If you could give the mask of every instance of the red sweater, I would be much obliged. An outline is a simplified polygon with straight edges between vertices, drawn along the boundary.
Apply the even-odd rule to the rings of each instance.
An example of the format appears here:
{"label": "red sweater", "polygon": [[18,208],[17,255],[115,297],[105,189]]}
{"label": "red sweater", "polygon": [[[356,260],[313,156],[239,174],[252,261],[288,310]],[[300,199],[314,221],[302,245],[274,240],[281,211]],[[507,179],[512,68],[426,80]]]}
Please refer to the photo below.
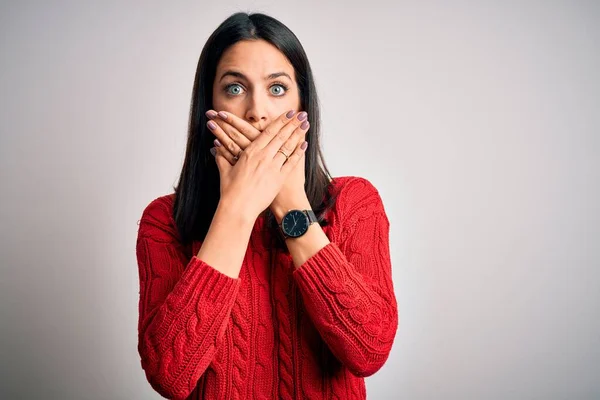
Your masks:
{"label": "red sweater", "polygon": [[263,215],[256,220],[238,279],[229,278],[195,256],[202,243],[194,242],[188,246],[181,245],[172,215],[174,193],[153,200],[144,210],[140,221],[136,248],[140,282],[138,351],[141,357],[141,365],[151,386],[164,397],[180,399],[366,399],[364,378],[378,371],[387,359],[397,330],[398,316],[391,274],[389,247],[389,223],[379,193],[367,179],[354,177],[342,177],[333,179],[331,188],[340,192],[334,208],[326,215],[329,225],[322,227],[331,242],[296,269],[289,253],[270,247],[272,232],[267,229]]}

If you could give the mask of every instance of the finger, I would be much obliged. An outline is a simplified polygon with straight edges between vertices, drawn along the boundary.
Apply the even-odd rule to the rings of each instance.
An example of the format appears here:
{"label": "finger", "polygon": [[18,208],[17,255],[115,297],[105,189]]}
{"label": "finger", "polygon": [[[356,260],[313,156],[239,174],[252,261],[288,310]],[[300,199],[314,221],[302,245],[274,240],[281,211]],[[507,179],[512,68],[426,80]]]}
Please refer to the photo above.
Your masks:
{"label": "finger", "polygon": [[306,150],[308,146],[308,142],[304,141],[303,143],[298,146],[294,152],[285,163],[281,166],[281,171],[286,177],[302,159],[305,155]]}
{"label": "finger", "polygon": [[221,175],[230,168],[231,168],[231,166],[227,159],[223,156],[223,150],[219,151],[219,149],[217,148],[211,148],[211,153],[215,152],[214,153],[215,159],[220,175]]}
{"label": "finger", "polygon": [[[260,134],[260,130],[255,130],[257,132],[250,135],[253,137],[250,139],[248,138],[235,127],[230,124],[230,123],[218,118],[215,118],[211,120],[218,125],[227,136],[227,137],[222,140],[223,144],[229,140],[233,141],[239,148],[244,149],[249,145],[254,138]],[[209,115],[207,111],[207,116]],[[250,127],[254,129],[256,128]]]}
{"label": "finger", "polygon": [[300,116],[305,119],[307,114],[304,112],[299,113],[295,118],[294,115],[296,115],[294,109],[289,111],[281,115],[274,121],[266,127],[262,134],[257,137],[252,143],[250,147],[254,147],[258,149],[262,149],[266,147],[276,135],[280,133],[288,124],[293,124],[298,125],[302,123],[302,120],[297,119],[297,116]]}
{"label": "finger", "polygon": [[301,120],[294,118],[295,121],[291,122],[282,128],[278,135],[277,133],[265,148],[265,156],[268,160],[270,154],[273,158],[283,146],[284,148],[287,141],[291,139],[290,143],[287,146],[288,149],[292,149],[292,152],[297,147],[300,138],[304,136],[308,130],[310,125],[306,117]]}
{"label": "finger", "polygon": [[302,129],[302,124],[294,130],[292,134],[287,140],[278,150],[276,154],[284,155],[279,151],[285,152],[284,153],[289,156],[294,152],[298,145],[300,145],[306,140],[307,133],[310,128],[310,125],[307,120],[308,126],[306,130]]}
{"label": "finger", "polygon": [[218,119],[224,121],[232,127],[235,128],[235,131],[243,136],[250,142],[256,139],[260,135],[261,131],[243,119],[235,115],[235,114],[223,111],[219,111],[217,115]]}
{"label": "finger", "polygon": [[306,132],[301,129],[296,129],[294,132],[275,154],[274,159],[281,157],[279,167],[288,160],[291,155],[293,154],[297,147],[301,145],[305,140],[306,136]]}
{"label": "finger", "polygon": [[[207,126],[216,137],[218,141],[214,145],[230,152],[232,159],[236,155],[238,155],[242,149],[238,144],[231,140],[219,125],[213,121],[208,121]],[[219,143],[222,145],[219,147]]]}
{"label": "finger", "polygon": [[214,148],[217,153],[218,153],[230,163],[230,165],[235,165],[237,161],[233,155],[218,142],[218,139],[215,139],[214,143],[215,147]]}

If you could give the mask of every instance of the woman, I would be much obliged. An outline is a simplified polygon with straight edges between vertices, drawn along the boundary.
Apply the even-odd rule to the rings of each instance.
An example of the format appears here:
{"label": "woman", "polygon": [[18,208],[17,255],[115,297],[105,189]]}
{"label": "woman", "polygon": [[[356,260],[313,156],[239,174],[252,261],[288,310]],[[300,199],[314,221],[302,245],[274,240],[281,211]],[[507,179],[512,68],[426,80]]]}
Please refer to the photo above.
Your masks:
{"label": "woman", "polygon": [[397,307],[392,285],[388,235],[389,223],[378,191],[365,179],[356,177],[330,178],[319,144],[319,107],[310,66],[299,40],[285,25],[267,15],[236,13],[223,22],[209,38],[199,59],[193,91],[188,141],[182,173],[174,193],[153,200],[142,213],[136,246],[140,280],[139,324],[139,349],[141,364],[152,387],[164,397],[182,399],[365,399],[364,378],[379,370],[388,357],[397,328]]}

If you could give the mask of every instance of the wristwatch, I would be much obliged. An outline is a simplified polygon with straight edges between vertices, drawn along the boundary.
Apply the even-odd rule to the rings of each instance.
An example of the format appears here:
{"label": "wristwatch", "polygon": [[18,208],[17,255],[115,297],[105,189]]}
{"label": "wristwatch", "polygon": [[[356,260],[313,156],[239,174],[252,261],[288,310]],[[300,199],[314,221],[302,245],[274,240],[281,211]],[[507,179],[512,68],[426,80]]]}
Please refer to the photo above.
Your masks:
{"label": "wristwatch", "polygon": [[280,230],[285,239],[292,238],[298,238],[306,233],[310,225],[319,221],[312,209],[306,210],[291,210],[286,213],[283,218],[280,225]]}

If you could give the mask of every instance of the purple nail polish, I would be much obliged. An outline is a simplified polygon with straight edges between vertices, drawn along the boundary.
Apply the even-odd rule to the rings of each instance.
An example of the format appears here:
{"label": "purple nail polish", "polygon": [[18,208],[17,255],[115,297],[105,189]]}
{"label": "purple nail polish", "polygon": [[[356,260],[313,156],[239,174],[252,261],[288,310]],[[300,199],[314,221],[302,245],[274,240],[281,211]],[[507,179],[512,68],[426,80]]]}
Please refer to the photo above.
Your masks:
{"label": "purple nail polish", "polygon": [[212,110],[210,110],[206,112],[206,115],[207,117],[213,119],[211,118],[216,118],[218,114],[214,111]]}
{"label": "purple nail polish", "polygon": [[227,115],[225,112],[221,111],[217,113],[219,114],[218,115],[221,119],[226,120],[228,116]]}
{"label": "purple nail polish", "polygon": [[217,139],[216,140],[215,138],[214,143],[216,147],[220,147],[222,146],[221,142]]}
{"label": "purple nail polish", "polygon": [[298,120],[302,121],[306,119],[307,117],[307,113],[303,111],[304,112],[299,113],[297,116]]}
{"label": "purple nail polish", "polygon": [[295,111],[294,110],[290,110],[286,115],[286,119],[287,117],[288,119],[292,118],[295,113]]}
{"label": "purple nail polish", "polygon": [[306,150],[308,146],[308,142],[307,141],[303,141],[305,142],[301,145],[301,148],[302,150]]}
{"label": "purple nail polish", "polygon": [[210,129],[213,130],[217,128],[217,125],[212,121],[208,121],[207,124]]}
{"label": "purple nail polish", "polygon": [[216,148],[212,147],[214,148],[210,148],[210,153],[214,156],[216,156]]}
{"label": "purple nail polish", "polygon": [[308,128],[309,124],[308,120],[304,121],[301,125],[301,129],[306,130]]}

